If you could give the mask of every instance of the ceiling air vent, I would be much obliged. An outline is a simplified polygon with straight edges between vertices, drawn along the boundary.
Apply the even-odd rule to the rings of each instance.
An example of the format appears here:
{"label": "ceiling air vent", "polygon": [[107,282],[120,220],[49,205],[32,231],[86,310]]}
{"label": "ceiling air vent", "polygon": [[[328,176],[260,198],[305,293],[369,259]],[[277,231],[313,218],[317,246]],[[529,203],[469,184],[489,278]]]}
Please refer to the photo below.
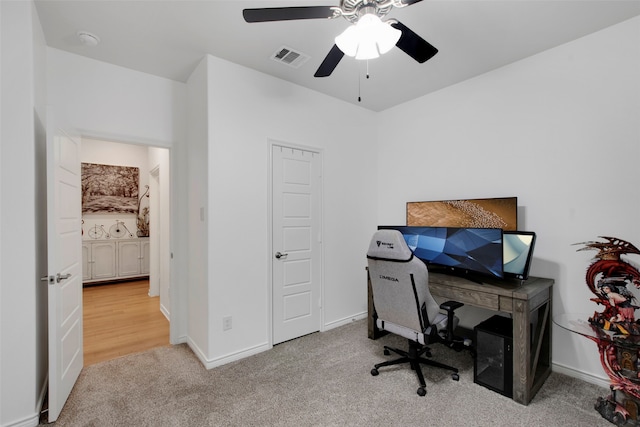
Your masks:
{"label": "ceiling air vent", "polygon": [[293,68],[298,68],[309,59],[309,56],[303,53],[295,51],[291,48],[285,46],[281,46],[271,57],[271,59],[277,62],[284,64]]}

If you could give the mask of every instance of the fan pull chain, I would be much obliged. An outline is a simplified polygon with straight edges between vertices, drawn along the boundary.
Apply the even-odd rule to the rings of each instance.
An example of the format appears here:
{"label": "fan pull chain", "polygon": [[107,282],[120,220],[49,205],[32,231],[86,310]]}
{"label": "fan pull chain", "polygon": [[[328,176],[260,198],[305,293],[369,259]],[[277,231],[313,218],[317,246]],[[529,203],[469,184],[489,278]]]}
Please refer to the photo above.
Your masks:
{"label": "fan pull chain", "polygon": [[[358,72],[358,102],[361,102],[361,81],[360,72]],[[366,79],[368,79],[370,78],[369,69],[369,62],[370,61],[366,60]]]}

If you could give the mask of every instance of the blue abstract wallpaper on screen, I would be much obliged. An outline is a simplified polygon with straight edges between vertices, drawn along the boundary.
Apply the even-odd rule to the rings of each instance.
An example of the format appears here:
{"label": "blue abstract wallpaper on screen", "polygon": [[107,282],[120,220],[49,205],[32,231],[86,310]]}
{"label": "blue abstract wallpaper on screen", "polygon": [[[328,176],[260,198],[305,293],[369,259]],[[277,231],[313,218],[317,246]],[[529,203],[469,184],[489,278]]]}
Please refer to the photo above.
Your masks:
{"label": "blue abstract wallpaper on screen", "polygon": [[436,265],[448,267],[465,272],[471,272],[503,278],[503,261],[502,230],[495,228],[466,228],[432,227],[391,226],[379,228],[390,228],[399,230],[415,256],[423,260],[429,265]]}

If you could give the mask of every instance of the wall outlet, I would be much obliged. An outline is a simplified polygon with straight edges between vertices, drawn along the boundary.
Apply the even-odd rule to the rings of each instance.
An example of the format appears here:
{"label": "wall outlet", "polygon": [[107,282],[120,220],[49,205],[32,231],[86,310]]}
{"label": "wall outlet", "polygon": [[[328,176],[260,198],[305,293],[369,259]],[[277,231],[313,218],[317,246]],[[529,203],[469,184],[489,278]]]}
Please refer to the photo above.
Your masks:
{"label": "wall outlet", "polygon": [[223,320],[223,331],[229,330],[232,329],[232,317],[230,316],[225,316],[227,317],[223,317],[222,322]]}

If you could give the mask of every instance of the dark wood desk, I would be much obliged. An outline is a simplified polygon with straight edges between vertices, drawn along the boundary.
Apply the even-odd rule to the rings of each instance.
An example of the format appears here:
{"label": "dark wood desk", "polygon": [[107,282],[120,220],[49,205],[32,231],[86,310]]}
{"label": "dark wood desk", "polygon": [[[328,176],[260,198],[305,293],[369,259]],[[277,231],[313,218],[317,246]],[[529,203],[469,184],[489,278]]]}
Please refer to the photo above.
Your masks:
{"label": "dark wood desk", "polygon": [[[447,300],[460,301],[466,305],[511,314],[513,321],[513,400],[524,405],[529,403],[551,372],[551,324],[550,320],[553,279],[532,277],[525,281],[492,281],[481,284],[460,277],[438,273],[429,273],[431,295]],[[372,339],[378,338],[379,332],[375,324],[375,310],[371,290],[371,284],[368,277],[368,336]]]}

